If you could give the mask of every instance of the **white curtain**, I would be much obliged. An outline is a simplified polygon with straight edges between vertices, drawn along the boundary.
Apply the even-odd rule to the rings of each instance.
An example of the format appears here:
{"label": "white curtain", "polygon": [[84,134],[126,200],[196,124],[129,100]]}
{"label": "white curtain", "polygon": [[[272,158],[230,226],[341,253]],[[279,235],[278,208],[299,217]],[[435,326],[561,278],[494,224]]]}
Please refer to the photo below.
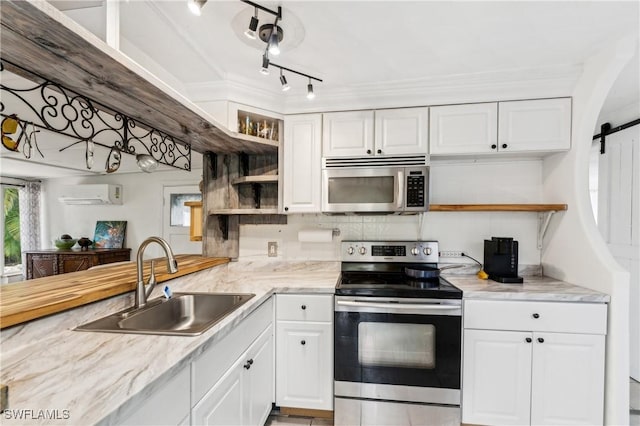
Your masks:
{"label": "white curtain", "polygon": [[[19,200],[21,239],[21,249],[23,252],[29,250],[36,250],[40,248],[41,238],[41,224],[40,215],[41,193],[41,182],[26,182],[23,187],[19,190]],[[22,259],[23,269],[23,274],[26,278],[26,259],[23,253]]]}

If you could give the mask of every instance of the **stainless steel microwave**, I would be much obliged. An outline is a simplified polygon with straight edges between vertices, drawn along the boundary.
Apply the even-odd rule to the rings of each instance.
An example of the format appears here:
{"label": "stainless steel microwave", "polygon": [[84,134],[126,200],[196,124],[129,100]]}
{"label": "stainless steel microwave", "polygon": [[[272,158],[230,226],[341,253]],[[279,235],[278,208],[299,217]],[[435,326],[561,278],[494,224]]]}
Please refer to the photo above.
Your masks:
{"label": "stainless steel microwave", "polygon": [[327,213],[390,213],[401,214],[423,212],[428,210],[429,201],[429,166],[373,166],[369,167],[324,168],[322,172],[322,212]]}

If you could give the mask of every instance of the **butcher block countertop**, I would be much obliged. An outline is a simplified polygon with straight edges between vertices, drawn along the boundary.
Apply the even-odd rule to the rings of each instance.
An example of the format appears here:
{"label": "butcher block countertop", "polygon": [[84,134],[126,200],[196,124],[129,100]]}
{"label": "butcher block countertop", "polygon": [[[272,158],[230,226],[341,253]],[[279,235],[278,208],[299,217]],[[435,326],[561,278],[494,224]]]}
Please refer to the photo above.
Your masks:
{"label": "butcher block countertop", "polygon": [[[136,262],[128,262],[111,265],[108,264],[94,269],[29,280],[0,286],[0,328],[4,328],[83,305],[134,290],[136,286],[137,276]],[[230,262],[228,258],[206,258],[199,255],[176,255],[178,266],[178,272],[172,275],[167,272],[165,258],[155,259],[155,272],[158,283]],[[150,267],[150,259],[144,263],[145,282],[148,278]]]}

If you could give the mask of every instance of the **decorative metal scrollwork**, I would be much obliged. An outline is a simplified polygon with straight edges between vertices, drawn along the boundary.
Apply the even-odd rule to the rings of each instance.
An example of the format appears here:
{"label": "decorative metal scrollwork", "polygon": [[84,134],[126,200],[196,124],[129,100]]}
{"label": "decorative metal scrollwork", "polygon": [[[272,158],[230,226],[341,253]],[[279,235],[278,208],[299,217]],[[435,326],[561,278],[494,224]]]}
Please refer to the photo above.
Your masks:
{"label": "decorative metal scrollwork", "polygon": [[[5,113],[5,106],[17,102],[27,106],[29,111],[28,116],[17,118],[24,135],[29,141],[29,153],[35,140],[36,127],[68,136],[77,140],[68,146],[81,142],[87,142],[86,167],[91,168],[92,163],[93,144],[110,149],[107,170],[116,171],[120,161],[111,161],[123,153],[132,155],[149,154],[160,163],[184,170],[191,170],[191,146],[161,131],[133,119],[119,112],[114,112],[85,96],[79,94],[61,85],[36,76],[42,83],[26,88],[12,88],[3,83],[0,87],[2,98],[0,102],[0,116],[11,117]],[[5,70],[5,61],[0,58],[0,72]],[[26,134],[28,124],[32,126],[32,131]]]}

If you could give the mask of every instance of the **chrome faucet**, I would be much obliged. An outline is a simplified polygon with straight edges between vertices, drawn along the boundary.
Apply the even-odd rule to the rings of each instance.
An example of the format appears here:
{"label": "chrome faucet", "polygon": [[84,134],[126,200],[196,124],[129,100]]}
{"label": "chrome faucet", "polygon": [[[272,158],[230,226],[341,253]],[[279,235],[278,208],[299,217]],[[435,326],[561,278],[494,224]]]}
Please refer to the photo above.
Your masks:
{"label": "chrome faucet", "polygon": [[145,306],[148,298],[157,282],[155,277],[154,268],[154,260],[151,261],[151,271],[148,284],[148,288],[145,292],[145,284],[143,276],[143,254],[146,247],[153,242],[157,243],[164,249],[167,259],[167,271],[172,274],[178,272],[178,265],[171,248],[167,242],[167,241],[159,237],[152,236],[143,241],[140,246],[137,253],[137,284],[135,296],[135,308],[140,308]]}

